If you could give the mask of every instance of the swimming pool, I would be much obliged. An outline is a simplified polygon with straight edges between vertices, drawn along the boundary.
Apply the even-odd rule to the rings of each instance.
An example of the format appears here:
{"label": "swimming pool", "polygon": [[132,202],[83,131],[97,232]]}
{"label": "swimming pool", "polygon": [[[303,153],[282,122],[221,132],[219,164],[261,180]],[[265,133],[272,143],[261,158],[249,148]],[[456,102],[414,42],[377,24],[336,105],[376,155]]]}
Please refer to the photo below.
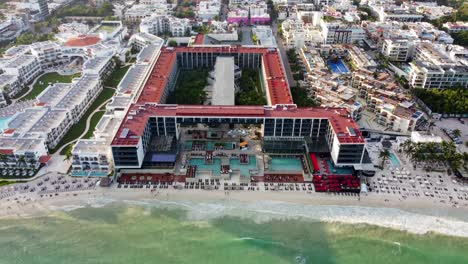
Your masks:
{"label": "swimming pool", "polygon": [[258,169],[257,167],[256,160],[255,156],[249,156],[249,164],[240,164],[240,160],[236,158],[237,159],[230,159],[229,164],[230,162],[230,168],[233,170],[239,170],[242,177],[246,177],[250,176],[250,175],[249,171]]}
{"label": "swimming pool", "polygon": [[80,177],[84,177],[88,176],[88,172],[84,171],[72,171],[71,176]]}
{"label": "swimming pool", "polygon": [[6,128],[7,128],[7,123],[10,119],[12,117],[0,117],[0,130],[2,130]]}
{"label": "swimming pool", "polygon": [[390,153],[389,158],[389,159],[394,167],[400,167],[401,163],[400,165],[400,162],[394,153]]}
{"label": "swimming pool", "polygon": [[329,172],[332,174],[343,174],[348,175],[353,173],[353,170],[350,168],[345,168],[335,167],[332,161],[328,160],[327,159],[327,163],[329,170]]}
{"label": "swimming pool", "polygon": [[220,176],[221,174],[221,160],[218,158],[213,158],[213,164],[205,164],[205,162],[203,158],[192,158],[189,160],[189,164],[197,166],[197,175],[199,174],[200,170],[205,170],[203,171],[209,170],[211,171],[213,176]]}
{"label": "swimming pool", "polygon": [[328,60],[328,62],[327,62],[331,69],[332,69],[333,73],[340,74],[344,74],[348,73],[348,71],[342,60],[335,60],[337,61],[332,60]]}
{"label": "swimming pool", "polygon": [[296,158],[288,158],[272,157],[271,161],[270,159],[269,169],[273,171],[302,171],[302,164],[300,160]]}
{"label": "swimming pool", "polygon": [[230,150],[234,149],[235,143],[233,142],[224,142],[208,141],[206,145],[206,149],[209,150],[215,150],[216,147],[221,146],[224,148],[222,149]]}

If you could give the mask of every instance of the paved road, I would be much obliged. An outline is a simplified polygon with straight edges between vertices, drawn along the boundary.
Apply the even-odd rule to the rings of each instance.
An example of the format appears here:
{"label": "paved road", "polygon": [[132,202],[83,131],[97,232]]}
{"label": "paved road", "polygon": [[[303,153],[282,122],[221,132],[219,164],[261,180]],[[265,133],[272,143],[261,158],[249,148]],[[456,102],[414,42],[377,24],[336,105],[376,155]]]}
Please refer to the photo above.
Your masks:
{"label": "paved road", "polygon": [[283,64],[285,68],[286,74],[287,79],[290,87],[295,86],[296,82],[293,77],[291,70],[290,65],[287,58],[286,49],[283,44],[282,40],[278,34],[277,29],[277,23],[275,22],[271,25],[273,33],[275,36],[276,40]]}

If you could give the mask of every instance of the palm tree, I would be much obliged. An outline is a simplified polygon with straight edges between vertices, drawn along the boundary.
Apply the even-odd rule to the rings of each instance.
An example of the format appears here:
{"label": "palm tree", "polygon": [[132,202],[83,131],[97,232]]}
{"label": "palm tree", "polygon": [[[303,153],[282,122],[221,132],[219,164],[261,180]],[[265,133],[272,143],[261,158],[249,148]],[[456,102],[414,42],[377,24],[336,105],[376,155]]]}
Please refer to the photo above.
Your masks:
{"label": "palm tree", "polygon": [[387,158],[389,158],[390,154],[390,151],[387,149],[386,149],[382,151],[381,150],[379,157],[382,158],[382,164],[381,166],[383,170],[384,164]]}
{"label": "palm tree", "polygon": [[454,137],[455,137],[459,138],[461,135],[461,131],[458,129],[454,129],[453,132]]}
{"label": "palm tree", "polygon": [[17,159],[17,165],[20,165],[25,163],[26,162],[25,160],[25,156],[23,155],[19,155]]}
{"label": "palm tree", "polygon": [[67,147],[67,152],[66,150],[64,161],[70,161],[72,156],[72,149],[71,147]]}

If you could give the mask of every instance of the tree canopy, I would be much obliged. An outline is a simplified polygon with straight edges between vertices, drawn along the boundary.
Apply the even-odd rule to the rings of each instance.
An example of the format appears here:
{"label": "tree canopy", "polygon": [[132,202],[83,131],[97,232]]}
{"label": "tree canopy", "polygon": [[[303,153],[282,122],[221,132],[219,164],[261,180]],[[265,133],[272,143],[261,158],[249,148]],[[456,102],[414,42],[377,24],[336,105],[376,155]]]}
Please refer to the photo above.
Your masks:
{"label": "tree canopy", "polygon": [[437,89],[414,89],[414,95],[421,99],[431,110],[437,113],[454,114],[461,114],[468,113],[468,89],[462,87],[457,88]]}

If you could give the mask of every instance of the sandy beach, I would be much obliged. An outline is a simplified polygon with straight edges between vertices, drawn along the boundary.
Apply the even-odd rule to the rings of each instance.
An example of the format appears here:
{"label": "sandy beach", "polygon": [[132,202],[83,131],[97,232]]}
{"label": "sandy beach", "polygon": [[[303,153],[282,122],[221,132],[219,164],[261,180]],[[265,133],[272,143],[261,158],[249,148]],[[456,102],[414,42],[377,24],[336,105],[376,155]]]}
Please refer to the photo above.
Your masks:
{"label": "sandy beach", "polygon": [[24,218],[40,216],[45,216],[59,210],[66,211],[89,206],[99,207],[107,204],[123,202],[144,205],[173,206],[193,210],[195,215],[202,215],[206,217],[225,214],[242,216],[248,214],[255,215],[255,212],[268,213],[277,217],[303,217],[315,219],[322,221],[341,222],[354,224],[359,223],[373,224],[417,233],[436,232],[451,235],[468,237],[468,209],[464,207],[454,208],[448,205],[438,203],[431,199],[415,198],[402,200],[390,195],[378,194],[367,194],[359,196],[341,196],[298,191],[245,191],[201,190],[178,190],[173,188],[161,189],[119,189],[115,185],[109,188],[98,187],[94,189],[83,191],[69,191],[44,195],[33,193],[27,193],[19,194],[0,200],[0,218]]}

